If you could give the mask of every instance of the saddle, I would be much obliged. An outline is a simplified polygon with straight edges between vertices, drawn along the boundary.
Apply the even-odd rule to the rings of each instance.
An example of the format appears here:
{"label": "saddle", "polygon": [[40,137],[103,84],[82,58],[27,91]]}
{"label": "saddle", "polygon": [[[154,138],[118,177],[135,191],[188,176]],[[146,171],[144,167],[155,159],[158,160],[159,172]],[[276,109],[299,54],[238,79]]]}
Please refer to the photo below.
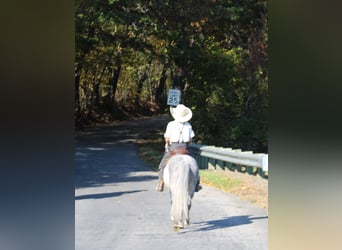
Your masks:
{"label": "saddle", "polygon": [[180,154],[189,154],[189,151],[185,148],[178,148],[173,150],[170,152],[171,157],[172,156]]}

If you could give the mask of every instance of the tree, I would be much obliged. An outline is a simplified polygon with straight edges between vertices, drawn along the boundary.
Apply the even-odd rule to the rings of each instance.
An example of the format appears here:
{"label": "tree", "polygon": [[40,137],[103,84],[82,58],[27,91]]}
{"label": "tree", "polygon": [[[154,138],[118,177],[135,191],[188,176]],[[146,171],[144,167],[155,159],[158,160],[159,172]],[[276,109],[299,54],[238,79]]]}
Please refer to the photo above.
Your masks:
{"label": "tree", "polygon": [[75,17],[76,29],[75,86],[75,106],[76,116],[90,121],[94,113],[107,113],[115,118],[121,109],[126,113],[144,112],[147,107],[159,107],[160,113],[166,109],[166,94],[169,87],[182,90],[182,102],[190,106],[194,111],[193,124],[196,129],[198,141],[205,144],[240,147],[246,150],[267,151],[268,76],[267,71],[267,2],[254,0],[233,1],[229,0],[201,1],[190,0],[167,1],[153,0],[146,1],[110,0],[106,1],[100,0],[77,0]]}

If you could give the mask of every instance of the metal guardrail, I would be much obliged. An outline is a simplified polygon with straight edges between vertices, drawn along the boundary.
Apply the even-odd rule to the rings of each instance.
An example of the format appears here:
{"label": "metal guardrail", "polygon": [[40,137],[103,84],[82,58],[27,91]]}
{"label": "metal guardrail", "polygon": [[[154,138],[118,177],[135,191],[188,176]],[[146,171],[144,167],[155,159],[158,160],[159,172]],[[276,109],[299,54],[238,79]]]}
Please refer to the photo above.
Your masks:
{"label": "metal guardrail", "polygon": [[241,149],[224,148],[220,147],[202,145],[193,143],[192,142],[189,146],[191,153],[197,161],[200,169],[213,169],[220,168],[224,170],[228,169],[232,171],[236,171],[253,175],[258,175],[264,178],[268,179],[268,154],[258,153],[254,153],[251,151],[241,151]]}

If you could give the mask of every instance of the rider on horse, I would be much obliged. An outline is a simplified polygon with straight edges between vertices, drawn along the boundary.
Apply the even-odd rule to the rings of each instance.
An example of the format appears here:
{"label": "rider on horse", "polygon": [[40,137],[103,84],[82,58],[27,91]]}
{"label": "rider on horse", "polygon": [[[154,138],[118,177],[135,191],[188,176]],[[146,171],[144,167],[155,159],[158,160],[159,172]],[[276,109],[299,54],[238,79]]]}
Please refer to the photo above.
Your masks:
{"label": "rider on horse", "polygon": [[[192,112],[189,108],[182,104],[178,104],[176,108],[170,107],[170,112],[174,120],[169,122],[167,126],[166,131],[164,134],[165,144],[165,153],[159,165],[159,179],[158,184],[156,188],[157,191],[163,191],[164,187],[164,183],[163,179],[164,169],[170,157],[176,154],[189,154],[188,147],[189,143],[191,143],[192,139],[195,135],[191,125],[188,121],[192,118]],[[202,188],[198,181],[196,188],[196,192]]]}

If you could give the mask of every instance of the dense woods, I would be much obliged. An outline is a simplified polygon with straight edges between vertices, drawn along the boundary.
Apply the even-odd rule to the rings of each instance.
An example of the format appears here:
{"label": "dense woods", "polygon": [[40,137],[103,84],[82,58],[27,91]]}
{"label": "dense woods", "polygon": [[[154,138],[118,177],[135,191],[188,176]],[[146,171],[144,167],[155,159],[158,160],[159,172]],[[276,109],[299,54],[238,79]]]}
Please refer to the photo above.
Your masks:
{"label": "dense woods", "polygon": [[75,17],[76,52],[75,57],[75,118],[77,127],[92,122],[106,122],[116,119],[125,119],[132,115],[160,113],[168,112],[166,101],[169,88],[180,89],[182,93],[182,102],[193,110],[192,124],[196,133],[196,142],[203,144],[238,148],[260,152],[267,152],[268,77],[267,68],[267,2],[260,0],[206,0],[148,0],[144,1],[128,0],[76,0]]}

